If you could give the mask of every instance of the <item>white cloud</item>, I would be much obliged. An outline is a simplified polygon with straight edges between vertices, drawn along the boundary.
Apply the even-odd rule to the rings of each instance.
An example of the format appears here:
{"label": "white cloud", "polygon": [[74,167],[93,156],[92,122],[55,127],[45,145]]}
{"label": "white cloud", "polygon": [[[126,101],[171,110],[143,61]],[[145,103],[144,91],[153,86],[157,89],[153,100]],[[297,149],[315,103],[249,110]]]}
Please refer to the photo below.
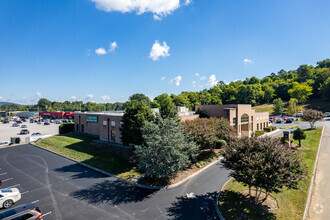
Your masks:
{"label": "white cloud", "polygon": [[120,99],[125,99],[125,97],[123,96],[119,96],[122,98]]}
{"label": "white cloud", "polygon": [[201,75],[197,72],[196,74],[195,72],[195,76],[199,77],[197,76]]}
{"label": "white cloud", "polygon": [[138,15],[149,12],[153,14],[155,20],[160,20],[170,14],[182,5],[187,5],[191,3],[191,0],[91,0],[96,3],[96,8],[107,12],[118,11],[124,13],[135,11]]}
{"label": "white cloud", "polygon": [[118,47],[116,41],[115,41],[111,43],[110,46],[109,53],[114,53],[116,48]]}
{"label": "white cloud", "polygon": [[218,80],[217,82],[216,77],[215,75],[211,75],[208,79],[208,82],[206,84],[207,87],[212,87],[216,85],[217,85]]}
{"label": "white cloud", "polygon": [[78,98],[77,96],[71,96],[71,100],[75,101],[79,99]]}
{"label": "white cloud", "polygon": [[161,81],[164,81],[165,79],[165,77],[161,77]]}
{"label": "white cloud", "polygon": [[203,76],[199,79],[202,81],[208,79],[204,76]]}
{"label": "white cloud", "polygon": [[95,97],[94,96],[93,94],[89,94],[87,95],[86,96],[86,100],[91,100]]}
{"label": "white cloud", "polygon": [[247,58],[243,60],[243,63],[246,64],[252,64],[254,62],[250,59],[247,59]]}
{"label": "white cloud", "polygon": [[158,61],[160,57],[162,57],[164,58],[169,56],[170,55],[169,52],[170,47],[168,46],[167,45],[165,41],[164,41],[162,45],[157,41],[156,40],[151,49],[149,58],[150,58],[154,61]]}
{"label": "white cloud", "polygon": [[41,98],[42,96],[43,95],[39,92],[36,93],[37,98]]}
{"label": "white cloud", "polygon": [[96,49],[95,52],[97,55],[103,55],[107,54],[106,50],[105,49],[101,47],[101,48]]}
{"label": "white cloud", "polygon": [[180,82],[182,78],[180,75],[176,77],[175,78],[170,80],[170,83],[176,85],[174,86],[179,86],[180,84]]}
{"label": "white cloud", "polygon": [[198,83],[196,81],[192,81],[193,87],[196,87],[196,83]]}
{"label": "white cloud", "polygon": [[0,97],[0,101],[5,101],[5,98],[1,96]]}
{"label": "white cloud", "polygon": [[109,101],[111,99],[110,96],[106,95],[102,96],[99,97],[104,101]]}

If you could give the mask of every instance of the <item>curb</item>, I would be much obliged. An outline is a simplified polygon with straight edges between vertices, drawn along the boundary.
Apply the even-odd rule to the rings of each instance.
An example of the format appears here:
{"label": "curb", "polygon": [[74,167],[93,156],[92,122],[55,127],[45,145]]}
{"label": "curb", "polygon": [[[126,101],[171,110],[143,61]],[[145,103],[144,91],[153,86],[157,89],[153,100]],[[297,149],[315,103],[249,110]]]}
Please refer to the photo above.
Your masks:
{"label": "curb", "polygon": [[264,134],[259,137],[264,137],[272,135],[282,131],[282,130],[278,128],[278,129],[275,130]]}
{"label": "curb", "polygon": [[69,160],[79,164],[83,166],[93,170],[101,173],[107,176],[114,177],[124,182],[132,184],[134,186],[147,189],[169,189],[174,188],[186,182],[190,179],[197,175],[206,169],[215,164],[223,159],[223,157],[221,157],[215,161],[214,161],[201,169],[182,180],[174,184],[173,184],[166,186],[151,186],[135,183],[129,181],[125,179],[119,177],[115,175],[99,169],[89,165],[75,160],[64,156],[55,152],[41,147],[31,143],[28,143],[31,145],[38,148],[54,154],[61,157]]}
{"label": "curb", "polygon": [[312,192],[313,188],[316,171],[318,160],[319,155],[320,151],[324,129],[325,127],[323,126],[321,134],[321,136],[319,144],[318,150],[315,161],[312,176],[311,181],[310,183],[308,195],[306,203],[304,212],[303,217],[302,219],[305,220],[307,217],[307,215],[310,203],[311,197]]}
{"label": "curb", "polygon": [[220,220],[225,220],[225,219],[222,215],[220,211],[218,203],[220,195],[224,188],[233,178],[231,177],[223,186],[219,192],[216,199],[216,211]]}

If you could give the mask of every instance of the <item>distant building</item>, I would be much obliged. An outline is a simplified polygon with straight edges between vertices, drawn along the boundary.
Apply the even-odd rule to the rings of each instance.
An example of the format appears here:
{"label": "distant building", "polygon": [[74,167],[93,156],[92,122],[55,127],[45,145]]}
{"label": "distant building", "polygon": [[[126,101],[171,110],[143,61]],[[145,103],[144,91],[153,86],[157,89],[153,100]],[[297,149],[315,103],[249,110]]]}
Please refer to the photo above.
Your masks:
{"label": "distant building", "polygon": [[54,119],[73,119],[74,117],[74,112],[53,112],[46,111],[42,112],[39,112],[39,116],[43,117],[41,118]]}
{"label": "distant building", "polygon": [[268,127],[269,119],[269,112],[255,112],[255,109],[252,108],[251,104],[227,104],[225,105],[196,105],[195,110],[199,109],[205,114],[209,117],[216,117],[225,118],[229,120],[231,126],[235,128],[238,136],[251,136],[252,133],[256,131],[261,131],[264,127]]}

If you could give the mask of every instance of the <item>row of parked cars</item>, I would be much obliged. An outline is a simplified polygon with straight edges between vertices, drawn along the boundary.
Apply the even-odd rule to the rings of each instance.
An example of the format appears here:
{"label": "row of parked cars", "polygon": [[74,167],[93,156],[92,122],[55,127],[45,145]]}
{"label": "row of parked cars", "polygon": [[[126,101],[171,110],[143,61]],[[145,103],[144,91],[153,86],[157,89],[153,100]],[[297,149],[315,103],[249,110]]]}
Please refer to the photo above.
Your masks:
{"label": "row of parked cars", "polygon": [[[24,204],[11,209],[12,205],[21,199],[21,195],[20,191],[16,188],[14,187],[10,187],[12,188],[8,188],[0,189],[0,208],[5,209],[9,209],[3,212],[0,212],[0,219],[5,220],[27,220],[27,219],[31,220],[42,219],[43,214],[42,213],[40,209],[33,203]],[[0,177],[0,186],[2,186],[2,182]]]}
{"label": "row of parked cars", "polygon": [[290,123],[294,123],[292,122],[297,121],[299,116],[298,117],[298,113],[296,118],[290,117],[286,114],[288,113],[284,113],[279,117],[273,116],[269,116],[269,122],[272,123],[283,123],[281,122]]}

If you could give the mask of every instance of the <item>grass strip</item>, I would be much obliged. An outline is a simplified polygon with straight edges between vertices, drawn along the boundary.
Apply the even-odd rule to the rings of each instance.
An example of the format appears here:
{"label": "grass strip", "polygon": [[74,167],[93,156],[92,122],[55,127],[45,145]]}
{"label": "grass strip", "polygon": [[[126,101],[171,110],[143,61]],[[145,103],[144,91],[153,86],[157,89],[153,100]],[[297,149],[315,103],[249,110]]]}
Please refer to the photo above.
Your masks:
{"label": "grass strip", "polygon": [[47,138],[41,140],[36,143],[36,145],[64,156],[72,159],[92,166],[120,177],[125,179],[129,179],[134,177],[140,175],[140,173],[136,171],[136,165],[122,158],[111,155],[97,150],[88,145],[90,142],[95,139],[95,138],[77,134],[67,134],[65,135],[60,135]]}
{"label": "grass strip", "polygon": [[[321,136],[322,128],[318,127],[317,129],[311,130],[305,129],[306,139],[301,141],[304,148],[300,149],[301,155],[303,158],[303,162],[308,166],[308,176],[306,181],[300,182],[298,190],[291,190],[285,189],[279,194],[272,193],[271,196],[277,200],[279,208],[272,213],[259,212],[250,208],[249,204],[243,202],[241,192],[249,188],[247,188],[233,179],[225,186],[219,200],[220,210],[225,219],[302,219],[307,198],[310,183],[320,140]],[[245,216],[240,215],[244,212],[248,214]],[[294,143],[299,144],[296,140]]]}

